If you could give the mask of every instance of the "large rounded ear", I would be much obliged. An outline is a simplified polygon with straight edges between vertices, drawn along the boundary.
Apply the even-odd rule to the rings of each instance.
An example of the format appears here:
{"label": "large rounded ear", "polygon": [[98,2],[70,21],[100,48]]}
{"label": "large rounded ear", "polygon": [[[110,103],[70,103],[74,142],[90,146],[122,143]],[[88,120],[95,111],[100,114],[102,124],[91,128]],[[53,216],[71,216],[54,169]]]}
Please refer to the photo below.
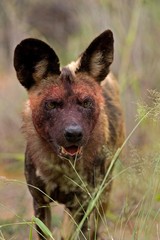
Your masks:
{"label": "large rounded ear", "polygon": [[59,75],[60,71],[59,60],[56,54],[52,48],[42,41],[37,39],[28,38],[28,39],[23,40],[16,48],[14,54],[14,66],[17,73],[17,77],[21,84],[28,90],[34,85],[36,84],[43,79],[49,74]]}
{"label": "large rounded ear", "polygon": [[98,81],[102,81],[106,77],[109,72],[109,67],[113,60],[113,54],[114,50],[113,49],[113,45],[114,41],[112,32],[110,30],[106,30],[91,42],[91,43],[85,51],[81,56],[79,62],[79,66],[77,70],[77,72],[85,72],[90,75],[96,80]]}

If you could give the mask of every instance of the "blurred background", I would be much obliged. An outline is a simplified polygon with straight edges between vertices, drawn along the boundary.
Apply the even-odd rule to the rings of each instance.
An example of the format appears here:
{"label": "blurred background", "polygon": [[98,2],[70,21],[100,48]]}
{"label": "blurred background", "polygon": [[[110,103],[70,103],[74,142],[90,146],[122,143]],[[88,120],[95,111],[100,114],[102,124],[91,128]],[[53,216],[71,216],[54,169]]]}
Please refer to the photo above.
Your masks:
{"label": "blurred background", "polygon": [[[124,110],[126,122],[127,136],[137,123],[137,115],[139,111],[139,103],[150,104],[154,100],[149,97],[148,90],[160,91],[160,69],[159,65],[160,53],[159,41],[160,37],[160,0],[154,0],[72,0],[20,0],[1,0],[0,3],[0,140],[0,175],[4,175],[8,178],[23,178],[23,154],[25,147],[25,141],[20,129],[22,124],[21,118],[21,114],[27,94],[16,78],[15,72],[13,68],[13,55],[16,45],[25,38],[31,37],[38,38],[45,41],[53,47],[60,59],[62,66],[77,58],[79,54],[83,51],[93,39],[103,31],[110,28],[114,33],[115,45],[114,62],[111,69],[120,83],[122,102]],[[150,153],[157,145],[156,152],[158,157],[160,126],[159,121],[153,121],[147,120],[135,131],[129,142],[130,150],[129,154],[130,162],[143,163],[147,167],[147,177],[150,176],[148,172],[148,168],[153,169],[149,166],[151,157]],[[0,187],[1,194],[0,201],[3,202],[6,198],[4,185]],[[121,197],[121,202],[127,195],[117,192]],[[137,174],[138,169],[134,169],[134,174]],[[139,194],[142,189],[138,189]],[[147,154],[147,160],[144,159]],[[130,185],[124,191],[129,189]]]}

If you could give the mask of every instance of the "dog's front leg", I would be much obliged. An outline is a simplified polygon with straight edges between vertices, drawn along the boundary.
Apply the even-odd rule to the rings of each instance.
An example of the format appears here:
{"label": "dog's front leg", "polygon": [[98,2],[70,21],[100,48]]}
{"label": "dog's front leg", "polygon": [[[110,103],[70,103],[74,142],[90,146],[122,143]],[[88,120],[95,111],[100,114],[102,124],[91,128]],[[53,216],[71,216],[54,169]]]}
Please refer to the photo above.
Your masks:
{"label": "dog's front leg", "polygon": [[[35,217],[39,219],[50,229],[51,229],[51,212],[50,207],[48,203],[39,203],[35,200],[33,200],[33,204],[35,215]],[[47,239],[45,235],[40,228],[36,225],[37,231],[38,231],[39,239],[42,240]]]}

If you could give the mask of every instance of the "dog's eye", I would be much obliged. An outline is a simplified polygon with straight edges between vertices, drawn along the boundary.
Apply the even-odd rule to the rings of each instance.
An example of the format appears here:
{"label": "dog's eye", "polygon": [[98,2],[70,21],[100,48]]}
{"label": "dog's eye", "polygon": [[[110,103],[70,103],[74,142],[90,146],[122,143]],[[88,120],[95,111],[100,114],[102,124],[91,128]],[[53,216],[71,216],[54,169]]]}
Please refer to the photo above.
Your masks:
{"label": "dog's eye", "polygon": [[90,100],[85,100],[81,105],[85,108],[91,108],[93,104],[92,103]]}
{"label": "dog's eye", "polygon": [[51,100],[53,101],[48,101],[45,103],[45,107],[47,110],[51,110],[57,108],[60,104],[58,102]]}

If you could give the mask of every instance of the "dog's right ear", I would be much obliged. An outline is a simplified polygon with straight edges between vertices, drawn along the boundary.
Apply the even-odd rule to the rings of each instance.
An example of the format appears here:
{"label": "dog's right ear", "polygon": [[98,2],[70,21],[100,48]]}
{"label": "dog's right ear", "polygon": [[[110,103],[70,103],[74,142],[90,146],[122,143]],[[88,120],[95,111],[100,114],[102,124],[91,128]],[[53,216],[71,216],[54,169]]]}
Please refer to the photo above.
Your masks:
{"label": "dog's right ear", "polygon": [[17,77],[21,84],[28,90],[34,85],[36,84],[43,79],[44,79],[50,74],[55,75],[59,75],[60,73],[60,67],[59,60],[56,54],[52,48],[44,42],[40,40],[36,39],[29,38],[24,40],[15,48],[14,57],[14,66],[17,73]]}

